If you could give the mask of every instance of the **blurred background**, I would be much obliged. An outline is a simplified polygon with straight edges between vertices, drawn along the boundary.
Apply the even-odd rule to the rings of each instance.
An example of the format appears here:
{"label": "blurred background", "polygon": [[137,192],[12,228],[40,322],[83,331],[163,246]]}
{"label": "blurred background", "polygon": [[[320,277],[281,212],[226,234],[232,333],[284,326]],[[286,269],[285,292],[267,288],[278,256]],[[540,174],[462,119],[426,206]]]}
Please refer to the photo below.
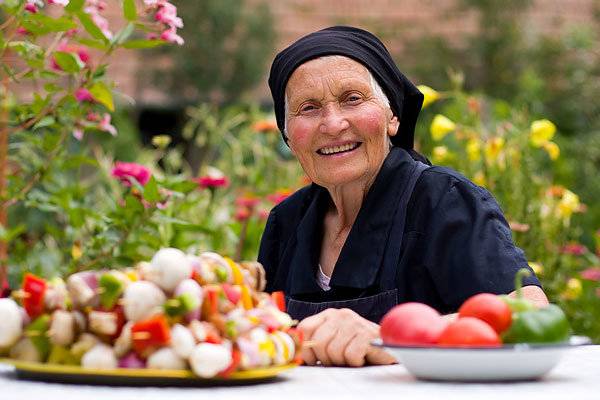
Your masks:
{"label": "blurred background", "polygon": [[[49,172],[11,207],[8,217],[12,231],[0,232],[9,243],[8,266],[13,287],[26,269],[44,276],[103,266],[126,266],[148,257],[161,246],[218,251],[238,259],[255,259],[269,209],[308,182],[278,133],[266,80],[273,56],[302,35],[331,25],[348,24],[364,28],[378,35],[392,53],[399,67],[416,84],[426,86],[428,101],[417,126],[417,148],[435,163],[454,168],[493,193],[505,212],[517,244],[522,247],[551,299],[567,310],[575,331],[600,340],[600,181],[600,0],[173,0],[185,25],[179,32],[186,44],[141,50],[119,49],[111,57],[106,74],[114,82],[113,95],[117,107],[111,118],[118,135],[85,135],[81,141],[73,139],[66,146],[81,157]],[[110,175],[116,161],[134,162],[149,168],[153,177],[145,187],[124,188]],[[19,148],[14,135],[14,162],[23,169],[35,157]],[[122,19],[122,8],[110,5],[103,13],[112,25]],[[21,85],[14,91],[25,98],[29,92]],[[141,192],[146,203],[136,204]]]}

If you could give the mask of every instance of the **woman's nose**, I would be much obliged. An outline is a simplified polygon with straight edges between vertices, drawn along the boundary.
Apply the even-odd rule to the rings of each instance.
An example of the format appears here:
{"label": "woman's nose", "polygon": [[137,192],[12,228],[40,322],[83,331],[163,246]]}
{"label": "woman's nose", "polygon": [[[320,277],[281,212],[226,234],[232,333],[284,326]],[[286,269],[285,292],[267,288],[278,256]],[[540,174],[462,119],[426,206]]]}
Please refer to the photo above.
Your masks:
{"label": "woman's nose", "polygon": [[330,105],[325,107],[323,117],[320,125],[319,126],[319,131],[324,134],[337,134],[349,128],[349,123],[346,118],[342,111],[335,105]]}

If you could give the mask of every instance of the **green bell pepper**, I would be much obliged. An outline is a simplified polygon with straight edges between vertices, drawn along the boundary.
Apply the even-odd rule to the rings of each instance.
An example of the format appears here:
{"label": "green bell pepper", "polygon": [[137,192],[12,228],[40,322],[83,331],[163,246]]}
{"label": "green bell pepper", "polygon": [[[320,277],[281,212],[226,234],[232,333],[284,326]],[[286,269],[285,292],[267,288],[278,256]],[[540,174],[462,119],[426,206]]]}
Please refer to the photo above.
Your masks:
{"label": "green bell pepper", "polygon": [[529,270],[523,269],[516,274],[515,283],[517,294],[517,298],[508,303],[513,311],[512,319],[512,323],[509,329],[503,333],[502,337],[503,343],[542,343],[559,342],[567,340],[570,334],[570,327],[566,316],[560,307],[554,304],[550,304],[541,308],[536,308],[533,304],[522,297],[521,289],[523,277],[529,275]]}
{"label": "green bell pepper", "polygon": [[98,284],[101,289],[100,294],[100,302],[103,307],[107,310],[112,309],[117,302],[124,290],[124,286],[122,282],[114,275],[110,273],[104,273],[100,278]]}
{"label": "green bell pepper", "polygon": [[49,329],[51,320],[51,316],[47,314],[43,314],[31,322],[25,329],[25,335],[29,337],[34,346],[38,352],[42,361],[46,361],[51,348],[51,344],[47,333]]}

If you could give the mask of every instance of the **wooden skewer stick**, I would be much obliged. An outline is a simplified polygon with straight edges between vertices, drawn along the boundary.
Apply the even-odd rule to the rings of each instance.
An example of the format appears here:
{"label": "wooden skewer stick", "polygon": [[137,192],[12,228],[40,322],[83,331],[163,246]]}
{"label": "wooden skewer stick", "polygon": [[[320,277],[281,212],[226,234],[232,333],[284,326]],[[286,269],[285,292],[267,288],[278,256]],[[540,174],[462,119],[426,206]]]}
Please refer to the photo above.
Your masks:
{"label": "wooden skewer stick", "polygon": [[315,340],[307,340],[302,342],[302,348],[306,348],[307,349],[312,348],[316,346],[318,342]]}
{"label": "wooden skewer stick", "polygon": [[17,299],[25,299],[31,297],[31,294],[26,292],[22,290],[17,290],[12,292],[12,297],[16,298]]}

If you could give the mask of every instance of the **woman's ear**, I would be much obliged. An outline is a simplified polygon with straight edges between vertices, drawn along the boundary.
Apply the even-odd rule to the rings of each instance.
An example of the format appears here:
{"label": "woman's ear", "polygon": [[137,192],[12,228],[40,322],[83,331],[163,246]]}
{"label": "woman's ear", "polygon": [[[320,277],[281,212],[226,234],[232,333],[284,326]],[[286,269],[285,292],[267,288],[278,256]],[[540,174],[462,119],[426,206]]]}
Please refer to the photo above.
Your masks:
{"label": "woman's ear", "polygon": [[397,134],[400,122],[396,116],[392,114],[390,119],[388,122],[388,127],[387,132],[390,137],[394,136]]}

